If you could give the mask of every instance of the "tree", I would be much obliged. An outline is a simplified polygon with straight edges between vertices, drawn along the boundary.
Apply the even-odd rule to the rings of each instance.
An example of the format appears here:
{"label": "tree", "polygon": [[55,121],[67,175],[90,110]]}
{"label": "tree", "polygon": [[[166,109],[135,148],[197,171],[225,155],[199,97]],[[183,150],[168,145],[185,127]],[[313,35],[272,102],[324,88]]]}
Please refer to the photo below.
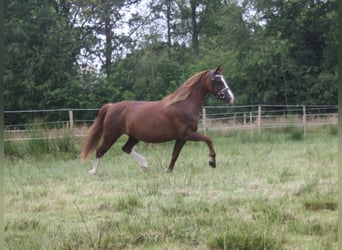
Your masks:
{"label": "tree", "polygon": [[[291,64],[287,67],[295,69],[289,77],[288,75],[289,90],[297,90],[293,93],[293,98],[292,102],[301,103],[329,104],[337,103],[337,40],[336,36],[337,32],[337,23],[336,16],[337,4],[335,0],[327,1],[323,0],[319,1],[311,0],[294,0],[292,1],[256,1],[255,5],[258,11],[263,18],[265,23],[264,32],[264,37],[273,37],[279,34],[279,39],[284,40],[287,45],[289,51],[287,62]],[[329,91],[324,90],[329,88]]]}
{"label": "tree", "polygon": [[149,7],[151,10],[151,16],[149,22],[150,24],[161,27],[158,30],[163,36],[165,33],[163,28],[166,27],[166,38],[168,48],[172,48],[172,43],[174,40],[176,36],[176,32],[175,28],[177,25],[178,20],[179,12],[178,6],[175,1],[167,0],[161,0],[157,1],[152,1],[149,3]]}
{"label": "tree", "polygon": [[[91,0],[86,0],[82,1],[74,1],[75,17],[79,22],[84,30],[88,30],[88,36],[84,36],[91,41],[84,49],[83,60],[90,60],[90,64],[94,61],[100,61],[106,75],[109,79],[113,71],[113,63],[117,58],[121,57],[122,52],[126,49],[128,43],[132,41],[131,36],[139,27],[143,23],[141,18],[137,15],[129,11],[130,7],[140,2],[140,0],[103,0],[95,2]],[[121,32],[128,27],[132,28],[127,32]],[[130,18],[125,14],[131,13],[132,17]]]}
{"label": "tree", "polygon": [[[72,107],[97,107],[106,102],[113,102],[125,99],[156,100],[172,92],[193,73],[224,63],[225,75],[236,96],[236,104],[337,104],[337,2],[333,0],[293,0],[289,1],[245,0],[241,1],[201,0],[165,0],[151,1],[146,10],[139,9],[140,0],[103,0],[99,1],[87,0],[10,1],[5,0],[5,54],[4,58],[5,102],[5,109],[26,109]],[[212,98],[207,102],[214,105],[216,101]]]}
{"label": "tree", "polygon": [[5,36],[4,75],[5,91],[4,93],[6,110],[17,109],[31,109],[64,107],[66,105],[77,106],[77,102],[70,90],[76,88],[73,80],[77,75],[76,60],[80,46],[78,38],[78,31],[71,26],[69,22],[68,9],[65,5],[65,1],[58,2],[54,1],[46,1],[39,4],[34,1],[27,2],[9,1],[5,1]]}
{"label": "tree", "polygon": [[184,29],[184,34],[190,33],[193,50],[193,53],[195,57],[199,57],[199,45],[200,23],[200,18],[199,14],[201,10],[201,9],[205,8],[204,4],[203,7],[201,3],[205,1],[197,0],[180,0],[182,1],[178,1],[178,5],[181,12],[181,19],[182,25]]}
{"label": "tree", "polygon": [[142,45],[140,49],[132,52],[117,62],[116,66],[116,70],[113,74],[110,81],[114,89],[119,89],[121,94],[116,97],[118,101],[124,99],[151,100],[159,100],[176,89],[185,79],[183,73],[184,68],[176,61],[172,58],[174,54],[173,50],[171,50],[171,59],[167,43],[161,42],[156,39],[149,38],[150,40]]}

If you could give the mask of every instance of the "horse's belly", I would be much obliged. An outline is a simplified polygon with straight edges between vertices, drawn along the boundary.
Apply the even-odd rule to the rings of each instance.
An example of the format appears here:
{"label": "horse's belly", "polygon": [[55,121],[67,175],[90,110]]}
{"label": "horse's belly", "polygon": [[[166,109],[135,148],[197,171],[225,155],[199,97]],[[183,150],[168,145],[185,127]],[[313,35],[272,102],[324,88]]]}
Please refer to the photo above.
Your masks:
{"label": "horse's belly", "polygon": [[126,133],[132,136],[141,141],[155,143],[167,141],[177,138],[177,134],[178,132],[174,125],[172,121],[160,115],[156,115],[152,113],[144,113],[146,114],[139,113],[132,119],[130,119],[126,125]]}
{"label": "horse's belly", "polygon": [[130,130],[127,133],[133,136],[137,139],[141,141],[155,143],[163,142],[175,139],[177,135],[176,131],[169,125],[165,127],[165,124],[159,123],[156,121],[152,123],[148,122],[135,124],[135,126],[131,126]]}

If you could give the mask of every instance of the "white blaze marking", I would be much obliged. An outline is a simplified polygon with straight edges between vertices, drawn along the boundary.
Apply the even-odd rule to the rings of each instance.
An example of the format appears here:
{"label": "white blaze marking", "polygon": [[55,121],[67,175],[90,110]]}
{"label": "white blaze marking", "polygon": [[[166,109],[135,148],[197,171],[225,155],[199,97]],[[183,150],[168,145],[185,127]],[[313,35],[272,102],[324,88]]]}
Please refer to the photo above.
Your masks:
{"label": "white blaze marking", "polygon": [[226,79],[222,76],[224,75],[219,75],[219,76],[224,84],[226,89],[229,89],[228,85],[225,80]]}
{"label": "white blaze marking", "polygon": [[234,96],[227,83],[225,80],[224,76],[222,75],[218,75],[221,79],[224,84],[225,87],[224,90],[227,90],[228,94],[230,95],[231,99],[230,103],[233,103],[234,99]]}

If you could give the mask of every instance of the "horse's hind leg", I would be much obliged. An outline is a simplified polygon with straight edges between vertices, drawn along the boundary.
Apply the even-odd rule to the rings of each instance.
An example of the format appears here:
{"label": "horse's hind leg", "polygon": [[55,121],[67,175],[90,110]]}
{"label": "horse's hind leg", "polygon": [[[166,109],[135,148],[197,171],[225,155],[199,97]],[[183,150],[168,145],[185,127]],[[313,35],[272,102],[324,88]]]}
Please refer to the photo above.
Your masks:
{"label": "horse's hind leg", "polygon": [[100,161],[100,158],[96,158],[95,163],[94,161],[93,168],[88,172],[94,175],[98,172],[97,171]]}
{"label": "horse's hind leg", "polygon": [[111,136],[104,134],[102,143],[101,144],[96,151],[96,159],[93,165],[93,168],[88,172],[95,175],[99,166],[100,160],[101,158],[116,141],[121,135],[122,134],[113,135],[115,136],[111,135]]}
{"label": "horse's hind leg", "polygon": [[122,148],[122,150],[128,154],[130,154],[138,163],[142,171],[146,171],[147,169],[147,162],[144,156],[141,155],[134,151],[133,148],[133,147],[140,141],[135,138],[131,136],[130,135],[128,140]]}

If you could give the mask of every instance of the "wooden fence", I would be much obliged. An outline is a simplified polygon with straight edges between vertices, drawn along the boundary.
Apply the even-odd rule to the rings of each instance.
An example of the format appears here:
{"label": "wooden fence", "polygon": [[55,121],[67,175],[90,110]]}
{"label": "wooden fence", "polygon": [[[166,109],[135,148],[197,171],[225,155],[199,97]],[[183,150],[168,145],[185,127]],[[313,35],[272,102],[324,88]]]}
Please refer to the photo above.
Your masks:
{"label": "wooden fence", "polygon": [[[256,130],[260,133],[263,129],[268,128],[302,127],[305,135],[309,126],[320,126],[333,125],[338,123],[338,105],[247,105],[245,106],[204,106],[200,115],[199,130],[205,133],[209,131],[223,131],[247,129],[252,130]],[[49,110],[5,111],[5,141],[42,139],[53,138],[60,136],[56,131],[61,128],[72,131],[73,135],[77,137],[82,137],[97,114],[98,109],[53,109]],[[36,121],[32,123],[8,122],[6,120],[12,121],[20,118],[23,114],[33,118],[25,120]],[[53,131],[44,136],[34,137],[32,132],[37,129]],[[56,120],[51,120],[51,117],[61,117]],[[91,115],[92,119],[84,118]]]}
{"label": "wooden fence", "polygon": [[247,106],[243,106],[233,107],[227,112],[216,113],[209,109],[216,110],[223,107],[203,107],[201,120],[202,124],[202,128],[205,132],[209,130],[223,130],[246,129],[252,129],[256,130],[260,133],[265,128],[277,128],[298,127],[302,127],[304,134],[306,134],[309,126],[319,126],[334,125],[338,123],[338,106],[318,105],[293,105],[289,106],[277,105],[251,105]]}

